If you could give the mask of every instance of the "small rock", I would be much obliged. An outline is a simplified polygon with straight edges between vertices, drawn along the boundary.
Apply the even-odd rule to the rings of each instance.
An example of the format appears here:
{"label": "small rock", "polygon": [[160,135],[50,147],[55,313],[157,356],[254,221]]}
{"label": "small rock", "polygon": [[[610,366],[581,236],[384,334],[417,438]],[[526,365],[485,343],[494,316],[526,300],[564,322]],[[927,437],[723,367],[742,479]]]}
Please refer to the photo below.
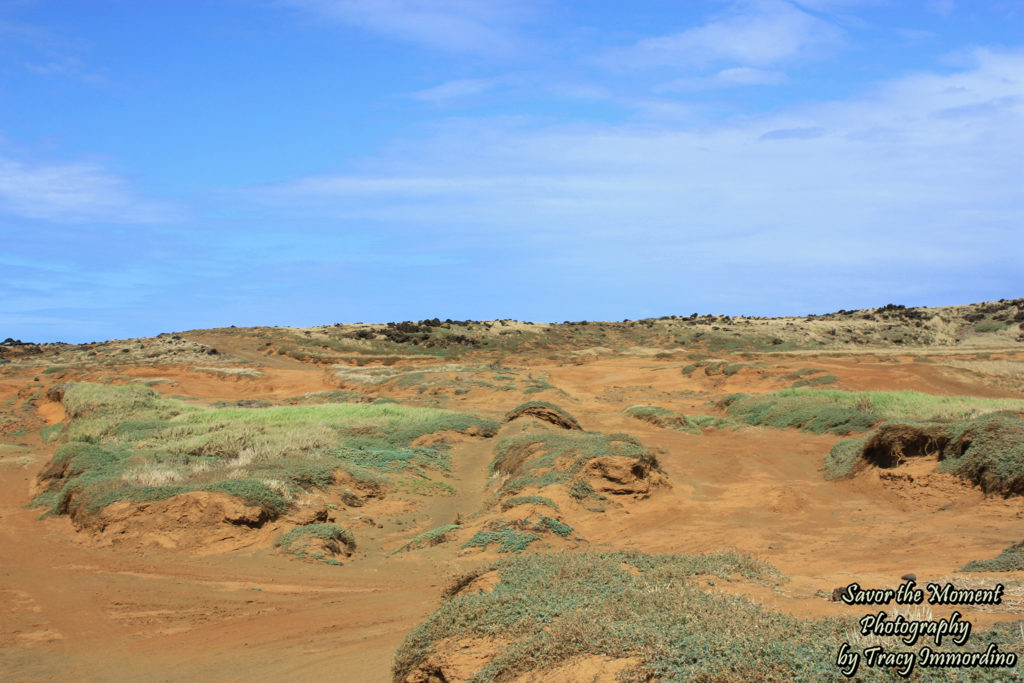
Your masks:
{"label": "small rock", "polygon": [[906,581],[915,581],[916,583],[917,578],[916,574],[912,573],[907,573],[907,574],[902,575],[901,580]]}

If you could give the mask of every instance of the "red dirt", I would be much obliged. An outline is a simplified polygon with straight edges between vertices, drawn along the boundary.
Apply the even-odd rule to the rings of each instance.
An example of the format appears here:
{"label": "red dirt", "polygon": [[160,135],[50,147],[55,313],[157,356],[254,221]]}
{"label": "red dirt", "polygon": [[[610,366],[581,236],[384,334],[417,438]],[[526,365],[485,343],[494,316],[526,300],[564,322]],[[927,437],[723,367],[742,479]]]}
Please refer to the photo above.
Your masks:
{"label": "red dirt", "polygon": [[[67,517],[40,518],[40,510],[25,507],[54,446],[40,442],[38,428],[65,419],[60,404],[44,401],[25,415],[21,436],[4,435],[4,443],[25,446],[15,454],[0,453],[0,593],[7,603],[0,622],[0,676],[9,680],[390,680],[390,660],[407,633],[438,606],[444,585],[494,554],[460,554],[448,544],[394,556],[390,552],[414,535],[480,509],[487,497],[489,444],[479,439],[452,439],[457,498],[387,499],[371,510],[357,558],[338,567],[302,562],[273,549],[272,540],[288,523],[253,529],[224,521],[237,506],[225,496],[200,494],[149,505],[156,514],[138,516],[136,506],[120,504],[107,508],[103,533],[80,532]],[[852,614],[850,608],[820,595],[855,580],[865,586],[896,586],[901,575],[914,571],[920,584],[946,576],[968,561],[992,557],[1021,535],[1024,499],[988,497],[953,476],[935,473],[935,458],[924,456],[893,470],[872,469],[849,481],[824,481],[821,460],[839,437],[763,429],[709,430],[700,435],[656,427],[622,415],[624,406],[641,401],[688,413],[709,413],[708,400],[735,391],[768,391],[789,385],[772,374],[739,373],[715,385],[708,377],[681,375],[679,363],[627,357],[603,357],[574,366],[520,358],[569,395],[542,396],[567,408],[586,429],[630,433],[660,452],[657,459],[671,484],[606,514],[581,514],[573,523],[592,549],[632,549],[650,552],[705,552],[736,547],[774,564],[792,580],[777,590],[739,581],[712,588],[740,592],[774,609],[805,617]],[[174,380],[157,391],[216,400],[279,398],[338,388],[325,369],[230,346],[230,336],[199,340],[251,360],[266,375],[253,379],[222,378],[181,366],[121,368],[126,375]],[[1015,396],[987,386],[970,384],[939,364],[896,363],[868,357],[810,357],[770,359],[785,371],[812,364],[833,374],[848,389],[913,389],[930,393]],[[448,402],[451,407],[499,417],[523,397],[475,390]],[[35,389],[60,380],[23,372],[0,377],[0,403],[20,396],[11,411],[23,406],[25,386]],[[602,680],[630,662],[589,659],[572,664],[583,680]],[[1019,601],[999,610],[961,610],[979,626],[1022,615]],[[472,659],[491,646],[469,643],[464,656]],[[571,680],[553,672],[521,681]],[[72,378],[84,379],[114,372],[106,368]],[[987,576],[1020,581],[1024,572]],[[477,579],[472,587],[488,591],[490,579]]]}

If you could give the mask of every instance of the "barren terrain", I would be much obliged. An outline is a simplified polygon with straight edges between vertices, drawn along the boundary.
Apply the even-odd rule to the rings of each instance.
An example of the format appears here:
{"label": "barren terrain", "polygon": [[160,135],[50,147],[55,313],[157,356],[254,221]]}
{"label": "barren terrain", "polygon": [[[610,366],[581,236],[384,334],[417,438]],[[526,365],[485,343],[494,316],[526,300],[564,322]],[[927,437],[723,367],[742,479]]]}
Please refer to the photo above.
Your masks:
{"label": "barren terrain", "polygon": [[[0,676],[6,680],[467,680],[497,657],[508,640],[467,637],[435,643],[401,665],[394,658],[408,635],[455,593],[493,590],[500,577],[490,566],[504,558],[614,551],[683,555],[733,552],[776,567],[786,581],[698,572],[694,580],[703,592],[743,596],[766,610],[807,620],[859,618],[867,610],[832,600],[833,589],[857,582],[864,587],[896,587],[909,572],[922,587],[929,582],[1006,589],[1001,605],[957,607],[979,629],[1024,618],[1024,570],[957,572],[970,562],[994,558],[1024,537],[1024,479],[993,478],[994,465],[949,470],[946,443],[981,444],[981,431],[956,432],[987,415],[1024,418],[1024,300],[935,309],[888,308],[791,319],[687,317],[617,323],[528,324],[510,321],[201,330],[88,345],[5,343],[0,354],[0,642]],[[599,652],[584,649],[570,660],[526,666],[517,680],[606,680],[643,662],[643,651]],[[751,399],[782,400],[791,389],[800,401],[815,401],[832,390],[858,395],[841,425],[773,424]],[[935,432],[941,442],[919,446],[879,438],[892,464],[864,457],[825,465],[834,446],[896,422]],[[361,420],[403,420],[407,410],[443,425],[388,442],[390,460],[365,461],[394,427],[352,427],[350,412],[334,412],[328,435],[309,434],[319,416],[347,408]],[[75,445],[128,449],[123,473],[94,475],[64,450]],[[248,425],[235,452],[213,452],[202,421],[216,414],[210,434],[236,418]],[[130,416],[103,408],[121,387],[155,411],[146,425],[124,426]],[[278,458],[273,431],[295,419],[296,453]],[[319,475],[335,434],[352,440],[323,480]],[[286,465],[303,457],[321,468],[285,482]],[[274,503],[234,486],[264,483]],[[344,529],[330,538],[289,531]],[[82,386],[115,393],[85,396]],[[1014,646],[1024,652],[1024,630]]]}

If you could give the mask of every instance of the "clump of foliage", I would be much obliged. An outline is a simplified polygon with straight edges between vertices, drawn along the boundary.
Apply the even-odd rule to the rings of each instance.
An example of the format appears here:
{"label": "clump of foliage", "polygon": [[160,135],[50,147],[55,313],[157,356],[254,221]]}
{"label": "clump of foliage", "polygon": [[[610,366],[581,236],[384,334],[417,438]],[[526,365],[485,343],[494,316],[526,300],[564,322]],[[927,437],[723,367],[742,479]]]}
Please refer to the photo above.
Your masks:
{"label": "clump of foliage", "polygon": [[511,522],[500,518],[491,521],[464,544],[463,548],[485,548],[495,543],[499,553],[518,553],[524,550],[532,543],[541,539],[542,535],[552,533],[566,539],[572,532],[574,528],[557,519],[542,514],[536,521],[526,518]]}
{"label": "clump of foliage", "polygon": [[501,580],[491,593],[455,594],[433,615],[411,632],[397,654],[392,668],[396,680],[403,680],[446,639],[480,638],[508,640],[509,645],[474,675],[475,682],[510,680],[527,671],[543,671],[582,655],[638,658],[641,664],[625,672],[625,680],[830,680],[838,678],[833,656],[847,625],[837,620],[810,622],[770,612],[742,597],[702,590],[695,578],[701,575],[740,576],[770,585],[782,579],[774,568],[737,553],[697,556],[653,556],[628,552],[539,555],[503,560],[495,565]]}
{"label": "clump of foliage", "polygon": [[1003,572],[1024,570],[1024,539],[1005,548],[999,556],[986,560],[978,560],[969,562],[956,571],[963,572]]}
{"label": "clump of foliage", "polygon": [[[413,630],[397,652],[391,668],[395,681],[402,681],[447,643],[477,638],[508,643],[488,662],[482,663],[471,680],[482,683],[512,680],[526,672],[541,673],[585,655],[636,659],[639,663],[621,672],[619,681],[845,681],[835,664],[835,654],[856,627],[856,620],[828,618],[812,621],[773,612],[743,596],[705,589],[700,577],[742,578],[772,587],[785,579],[774,567],[735,552],[693,556],[677,555],[654,556],[633,552],[602,553],[559,553],[507,558],[474,573],[497,570],[500,580],[491,592],[463,593],[450,591],[440,609]],[[995,642],[1002,651],[1022,652],[1018,623],[994,627],[973,637],[984,643]],[[858,680],[891,680],[890,671],[860,667]],[[978,670],[972,680],[1005,680],[1007,669]],[[929,681],[948,680],[945,670],[919,670],[914,677]],[[959,650],[946,642],[939,650]]]}
{"label": "clump of foliage", "polygon": [[670,428],[693,433],[699,433],[699,428],[689,422],[686,415],[672,410],[650,405],[634,405],[626,408],[624,412],[631,417],[665,428]]}
{"label": "clump of foliage", "polygon": [[501,505],[501,509],[506,511],[514,507],[522,505],[544,505],[558,511],[558,506],[550,499],[544,496],[532,495],[526,496],[516,496],[503,501]]}
{"label": "clump of foliage", "polygon": [[833,384],[838,382],[838,378],[833,375],[830,374],[819,376],[801,379],[794,382],[792,386],[795,388],[804,387],[813,387],[828,384]]}
{"label": "clump of foliage", "polygon": [[560,431],[556,433],[530,434],[504,439],[495,446],[495,457],[491,464],[492,473],[510,475],[509,479],[500,490],[506,493],[517,493],[527,487],[541,488],[572,481],[591,459],[606,456],[628,456],[656,464],[654,457],[636,438],[626,434],[604,434],[593,432]]}
{"label": "clump of foliage", "polygon": [[[313,559],[331,561],[326,555],[350,554],[356,547],[355,538],[350,532],[335,524],[315,523],[292,529],[277,540],[276,545],[286,552],[291,552],[300,557],[309,556]],[[320,552],[316,550],[310,554],[310,547],[316,547],[327,552]]]}
{"label": "clump of foliage", "polygon": [[492,544],[496,544],[499,553],[519,553],[527,548],[532,543],[540,539],[538,534],[522,531],[503,519],[499,519],[490,522],[487,527],[479,531],[462,546],[466,548],[478,548],[485,550]]}
{"label": "clump of foliage", "polygon": [[950,441],[943,453],[943,461],[939,469],[956,474],[978,485],[987,493],[998,493],[1006,496],[1024,494],[1024,420],[1011,413],[1000,412],[981,416],[968,422],[955,425],[950,431]]}
{"label": "clump of foliage", "polygon": [[826,479],[837,479],[847,477],[853,474],[857,466],[860,462],[865,444],[870,436],[864,436],[859,438],[845,440],[836,444],[825,458],[824,470]]}
{"label": "clump of foliage", "polygon": [[796,428],[817,433],[826,432],[842,434],[869,429],[879,421],[879,417],[868,409],[814,393],[786,394],[782,391],[768,394],[742,397],[730,404],[727,409],[729,417],[752,425],[761,425],[781,429]]}
{"label": "clump of foliage", "polygon": [[602,495],[597,493],[591,484],[584,479],[578,479],[570,485],[568,491],[569,495],[576,500],[587,509],[596,512],[605,512],[604,501],[607,499]]}
{"label": "clump of foliage", "polygon": [[835,390],[786,389],[776,392],[759,395],[731,395],[721,402],[728,408],[728,416],[746,423],[781,428],[797,427],[807,431],[843,434],[870,429],[884,419],[928,421],[943,420],[964,420],[994,411],[1024,410],[1024,399],[997,399],[962,396],[937,396],[910,391],[877,392],[851,392]]}
{"label": "clump of foliage", "polygon": [[413,550],[438,545],[449,540],[449,534],[461,528],[461,524],[449,524],[428,531],[421,534],[399,547],[394,553]]}
{"label": "clump of foliage", "polygon": [[[346,470],[357,482],[378,491],[392,484],[385,475],[406,472],[426,477],[425,470],[445,471],[451,467],[447,443],[424,447],[411,445],[418,437],[442,430],[493,435],[499,424],[464,413],[381,403],[339,403],[260,407],[208,407],[161,396],[146,386],[67,385],[62,400],[71,419],[61,435],[66,442],[58,448],[43,478],[46,490],[35,502],[57,513],[67,512],[71,498],[93,510],[119,500],[138,502],[158,500],[189,491],[222,491],[261,506],[271,519],[281,514],[295,496],[309,489],[330,487],[335,470]],[[425,493],[447,493],[451,488],[440,481]]]}
{"label": "clump of foliage", "polygon": [[947,423],[883,424],[870,434],[836,444],[825,459],[826,478],[847,477],[869,463],[876,464],[880,439],[888,430],[914,430],[928,440],[941,459],[940,471],[950,472],[978,485],[987,493],[995,493],[1007,496],[1024,494],[1024,421],[1012,413],[999,412],[982,415],[973,419]]}

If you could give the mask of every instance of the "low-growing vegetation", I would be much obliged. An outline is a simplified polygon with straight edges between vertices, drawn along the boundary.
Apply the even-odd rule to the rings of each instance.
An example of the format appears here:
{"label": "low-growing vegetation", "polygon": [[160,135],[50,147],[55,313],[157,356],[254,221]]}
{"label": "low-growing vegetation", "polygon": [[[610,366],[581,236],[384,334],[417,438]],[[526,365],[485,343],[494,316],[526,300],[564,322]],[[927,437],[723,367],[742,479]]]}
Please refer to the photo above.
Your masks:
{"label": "low-growing vegetation", "polygon": [[[445,430],[489,436],[496,432],[498,423],[466,414],[442,410],[376,403],[275,406],[257,409],[234,407],[212,408],[162,397],[147,387],[75,384],[65,387],[62,399],[71,420],[61,437],[67,442],[59,446],[44,478],[49,488],[36,500],[58,513],[67,512],[72,498],[93,511],[117,500],[145,502],[197,490],[222,491],[262,506],[269,517],[280,515],[294,497],[306,490],[331,486],[335,471],[342,470],[359,484],[380,490],[394,483],[386,476],[401,473],[425,475],[430,470],[443,472],[449,469],[448,445],[412,446],[419,436]],[[413,493],[446,494],[452,489],[442,481],[407,486]]]}
{"label": "low-growing vegetation", "polygon": [[[612,660],[631,659],[617,681],[846,681],[834,663],[839,646],[856,627],[856,620],[826,619],[811,621],[773,612],[743,597],[706,588],[700,578],[715,577],[728,581],[737,577],[773,587],[786,579],[773,566],[734,552],[695,556],[673,555],[654,556],[632,552],[562,553],[507,558],[474,573],[497,570],[500,582],[489,592],[451,592],[442,607],[410,633],[396,655],[391,669],[396,683],[420,673],[436,673],[439,650],[475,639],[503,643],[488,660],[482,661],[470,680],[481,683],[512,680],[527,672],[539,674],[589,654]],[[1017,625],[997,626],[972,638],[996,643],[1002,651],[1022,651]],[[862,666],[857,680],[891,680],[888,670]],[[1004,680],[1007,669],[976,669],[977,680]],[[947,680],[945,670],[914,672],[919,680]],[[958,650],[947,640],[939,650]]]}
{"label": "low-growing vegetation", "polygon": [[499,517],[491,521],[464,544],[463,548],[475,548],[486,549],[493,544],[499,553],[518,553],[526,549],[530,544],[541,539],[544,535],[553,534],[563,538],[568,538],[573,531],[572,527],[557,519],[541,514],[537,520],[526,518],[510,521]]}
{"label": "low-growing vegetation", "polygon": [[934,455],[940,459],[940,471],[953,473],[979,486],[986,492],[1007,496],[1024,494],[1024,420],[1011,413],[999,412],[949,423],[885,423],[869,435],[840,442],[833,447],[825,461],[826,477],[831,478],[847,477],[869,465],[887,468],[897,467],[911,457]]}
{"label": "low-growing vegetation", "polygon": [[777,428],[797,428],[817,433],[826,432],[838,434],[867,431],[884,420],[946,421],[961,420],[996,411],[1024,410],[1024,399],[997,399],[961,396],[938,396],[911,391],[878,392],[850,392],[835,390],[785,389],[781,391],[758,395],[732,395],[724,400],[729,417],[753,425],[761,425]]}
{"label": "low-growing vegetation", "polygon": [[527,416],[535,418],[564,429],[581,430],[581,426],[575,418],[562,408],[552,403],[539,401],[529,401],[516,406],[505,415],[505,423],[517,418]]}
{"label": "low-growing vegetation", "polygon": [[963,572],[1004,572],[1024,570],[1024,540],[1012,544],[1006,548],[997,556],[992,559],[971,561],[956,571]]}
{"label": "low-growing vegetation", "polygon": [[354,536],[348,531],[335,524],[315,523],[293,529],[281,536],[276,543],[278,547],[301,558],[320,560],[333,564],[338,564],[335,556],[349,556],[355,550],[356,544]]}
{"label": "low-growing vegetation", "polygon": [[504,493],[517,494],[527,488],[542,489],[547,486],[572,482],[590,462],[600,458],[625,458],[637,465],[644,476],[651,470],[659,470],[657,460],[636,438],[626,434],[605,434],[590,432],[559,431],[542,434],[530,434],[504,439],[496,444],[494,458],[491,464],[492,473],[508,476],[500,491]]}
{"label": "low-growing vegetation", "polygon": [[428,531],[420,534],[398,548],[394,553],[419,549],[438,545],[449,540],[451,533],[463,527],[459,524],[449,524]]}
{"label": "low-growing vegetation", "polygon": [[699,432],[699,428],[689,422],[686,415],[678,412],[652,405],[634,405],[626,408],[624,412],[631,417],[665,428],[669,428],[691,432]]}

